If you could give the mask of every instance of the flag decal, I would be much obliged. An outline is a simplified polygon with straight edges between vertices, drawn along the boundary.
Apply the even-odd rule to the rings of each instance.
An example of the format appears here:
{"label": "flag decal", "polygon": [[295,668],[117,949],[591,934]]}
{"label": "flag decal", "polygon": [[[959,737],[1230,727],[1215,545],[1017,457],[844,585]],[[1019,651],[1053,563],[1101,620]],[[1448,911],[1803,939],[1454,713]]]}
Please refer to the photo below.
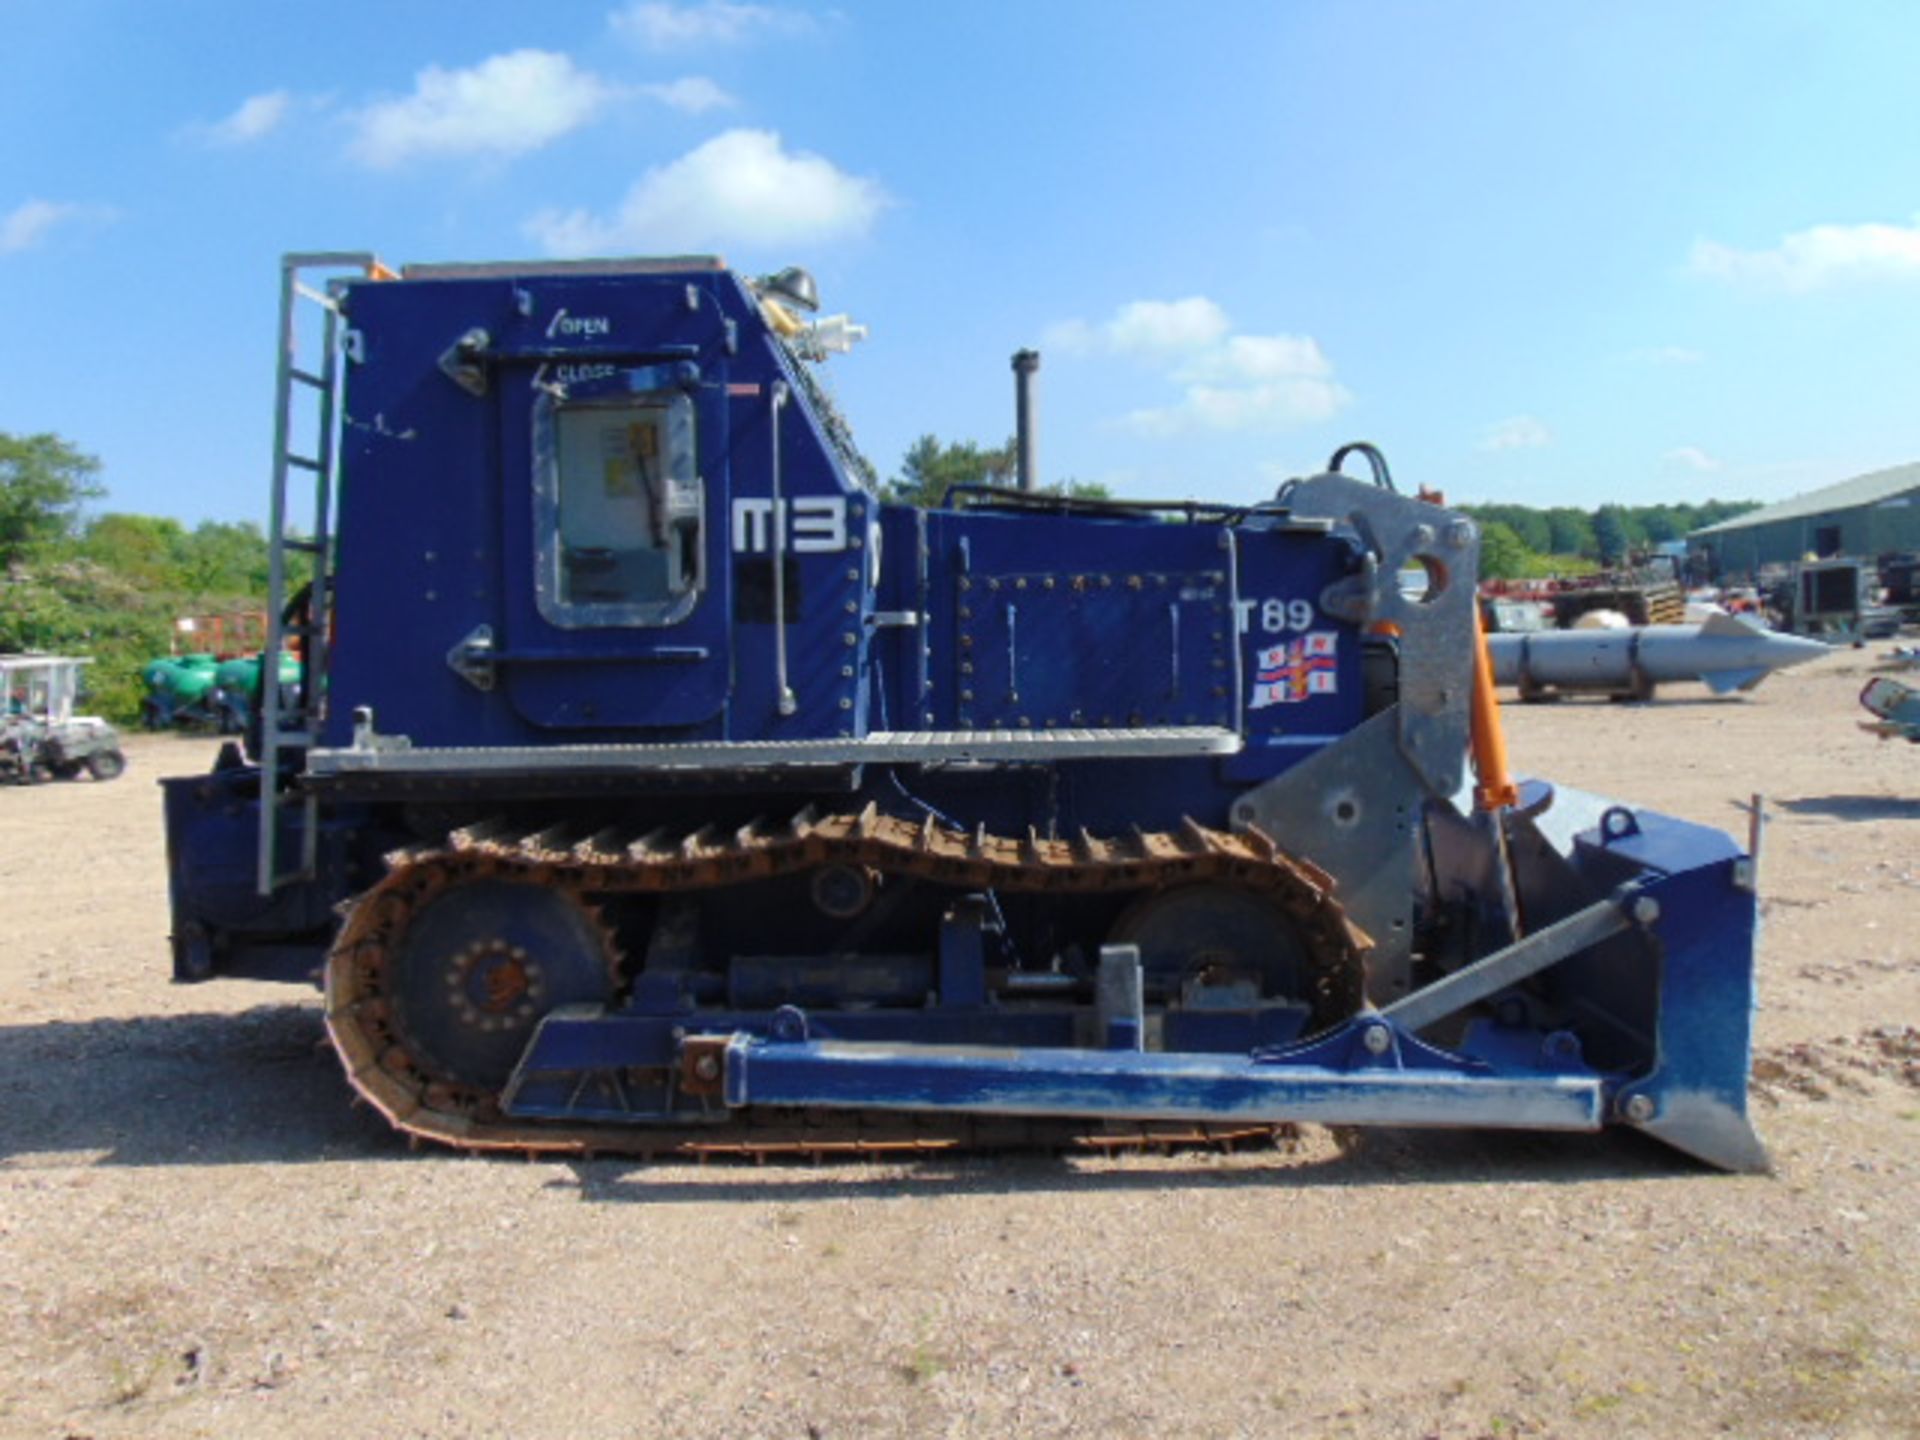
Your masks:
{"label": "flag decal", "polygon": [[1314,631],[1260,651],[1248,708],[1253,709],[1337,693],[1337,631]]}

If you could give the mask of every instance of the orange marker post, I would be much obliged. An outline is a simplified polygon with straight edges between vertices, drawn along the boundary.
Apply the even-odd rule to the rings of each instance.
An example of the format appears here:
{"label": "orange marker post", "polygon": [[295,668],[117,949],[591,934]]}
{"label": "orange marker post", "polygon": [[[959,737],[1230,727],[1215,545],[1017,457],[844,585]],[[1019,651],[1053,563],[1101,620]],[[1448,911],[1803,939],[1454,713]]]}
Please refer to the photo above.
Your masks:
{"label": "orange marker post", "polygon": [[1475,791],[1476,806],[1484,812],[1510,807],[1517,803],[1517,789],[1511,778],[1493,676],[1493,667],[1478,603],[1474,607],[1474,669],[1470,716],[1473,765],[1479,782]]}

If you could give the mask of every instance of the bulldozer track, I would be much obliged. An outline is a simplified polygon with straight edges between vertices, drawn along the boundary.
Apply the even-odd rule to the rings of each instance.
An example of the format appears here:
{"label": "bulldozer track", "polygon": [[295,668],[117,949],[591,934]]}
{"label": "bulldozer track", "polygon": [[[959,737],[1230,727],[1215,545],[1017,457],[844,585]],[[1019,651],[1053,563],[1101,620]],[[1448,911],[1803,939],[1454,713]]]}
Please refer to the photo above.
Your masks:
{"label": "bulldozer track", "polygon": [[[396,943],[421,907],[458,884],[502,879],[564,892],[592,916],[598,902],[626,895],[706,891],[842,863],[968,890],[1018,893],[1148,891],[1202,881],[1233,885],[1269,896],[1297,926],[1310,954],[1312,1009],[1316,1026],[1346,1017],[1362,1004],[1367,937],[1349,921],[1325,872],[1285,853],[1260,830],[1226,833],[1188,820],[1173,832],[1133,830],[1120,836],[1013,837],[889,815],[870,804],[863,810],[822,815],[810,807],[780,822],[686,831],[492,819],[455,831],[444,843],[396,850],[381,881],[352,903],[325,966],[326,1028],[354,1089],[409,1138],[469,1150],[542,1154],[744,1159],[908,1156],[962,1150],[1052,1149],[1106,1152],[1200,1147],[1224,1148],[1273,1137],[1275,1126],[1090,1125],[1086,1122],[836,1112],[828,1115],[748,1109],[724,1124],[584,1125],[517,1120],[501,1112],[495,1094],[442,1076],[416,1052],[395,1015],[392,975]],[[604,944],[610,977],[618,977],[619,958],[610,939]]]}

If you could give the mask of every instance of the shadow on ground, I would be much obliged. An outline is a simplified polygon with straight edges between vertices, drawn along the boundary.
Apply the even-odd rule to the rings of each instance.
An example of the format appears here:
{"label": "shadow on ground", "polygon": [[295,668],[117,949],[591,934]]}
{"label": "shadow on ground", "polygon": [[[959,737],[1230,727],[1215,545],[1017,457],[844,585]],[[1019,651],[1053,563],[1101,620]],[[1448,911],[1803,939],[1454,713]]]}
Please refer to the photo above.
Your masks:
{"label": "shadow on ground", "polygon": [[1138,1160],[1030,1153],[938,1157],[888,1164],[884,1176],[859,1163],[738,1165],[648,1167],[607,1160],[573,1162],[571,1179],[553,1181],[548,1188],[574,1192],[586,1203],[673,1204],[754,1201],[800,1204],[854,1199],[992,1193],[1100,1193],[1162,1190],[1454,1185],[1686,1179],[1709,1171],[1637,1134],[1554,1135],[1483,1132],[1376,1130],[1298,1156],[1273,1147],[1243,1150],[1232,1161],[1207,1153]]}
{"label": "shadow on ground", "polygon": [[[336,1161],[429,1163],[455,1158],[436,1148],[415,1153],[370,1110],[354,1107],[315,1006],[275,1004],[242,1012],[0,1026],[0,1166],[21,1157],[64,1157],[105,1166],[296,1164]],[[697,1203],[719,1200],[801,1202],[873,1195],[1193,1188],[1549,1182],[1675,1178],[1701,1173],[1698,1166],[1634,1134],[1597,1136],[1453,1131],[1341,1131],[1338,1145],[1312,1129],[1297,1151],[1263,1145],[1231,1160],[1203,1152],[1140,1161],[1024,1152],[881,1161],[884,1173],[863,1161],[644,1163],[614,1159],[569,1161],[570,1177],[553,1185],[590,1203]]]}
{"label": "shadow on ground", "polygon": [[344,1158],[408,1157],[377,1117],[352,1107],[339,1063],[325,1046],[321,1014],[312,1004],[260,1006],[240,1012],[0,1026],[0,1164],[24,1155],[97,1152],[99,1164],[140,1166],[310,1162]]}
{"label": "shadow on ground", "polygon": [[1785,799],[1773,802],[1779,809],[1795,814],[1816,816],[1851,821],[1920,820],[1920,798],[1867,795],[1833,795]]}

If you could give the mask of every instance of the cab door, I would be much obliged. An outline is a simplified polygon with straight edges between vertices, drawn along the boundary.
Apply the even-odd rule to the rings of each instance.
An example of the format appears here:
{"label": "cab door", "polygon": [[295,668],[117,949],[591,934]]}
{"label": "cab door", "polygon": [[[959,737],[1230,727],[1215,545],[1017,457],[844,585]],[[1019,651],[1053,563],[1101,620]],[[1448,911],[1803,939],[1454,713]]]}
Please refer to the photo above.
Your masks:
{"label": "cab door", "polygon": [[500,378],[501,453],[508,468],[524,457],[524,475],[503,474],[504,630],[493,657],[512,707],[531,725],[554,729],[682,729],[714,722],[727,705],[731,675],[728,563],[724,377],[685,360],[651,364],[512,365]]}

